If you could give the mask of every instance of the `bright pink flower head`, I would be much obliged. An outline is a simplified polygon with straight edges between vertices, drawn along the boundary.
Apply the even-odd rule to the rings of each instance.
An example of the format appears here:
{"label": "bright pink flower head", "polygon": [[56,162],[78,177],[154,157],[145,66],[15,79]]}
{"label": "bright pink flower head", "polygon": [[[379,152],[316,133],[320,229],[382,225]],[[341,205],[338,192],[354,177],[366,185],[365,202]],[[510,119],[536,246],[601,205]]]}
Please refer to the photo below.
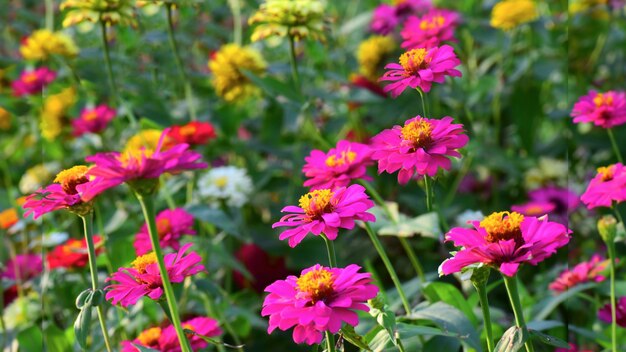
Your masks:
{"label": "bright pink flower head", "polygon": [[369,180],[371,178],[366,175],[366,168],[374,162],[370,159],[371,151],[370,147],[364,144],[351,142],[346,140],[340,140],[336,147],[331,149],[326,153],[319,150],[313,150],[305,159],[306,163],[302,170],[307,178],[303,185],[312,189],[310,190],[325,189],[332,189],[348,186],[352,180],[361,179]]}
{"label": "bright pink flower head", "polygon": [[595,352],[592,350],[586,349],[582,349],[577,346],[577,345],[573,343],[569,343],[570,348],[569,349],[561,348],[557,348],[556,347],[555,352]]}
{"label": "bright pink flower head", "polygon": [[370,30],[375,33],[381,35],[386,35],[394,31],[395,28],[399,22],[399,19],[396,15],[396,8],[387,4],[381,4],[375,9],[373,13],[372,18],[370,25]]}
{"label": "bright pink flower head", "polygon": [[318,264],[302,271],[299,277],[289,276],[284,280],[278,280],[264,290],[270,294],[264,300],[261,316],[269,316],[268,334],[278,328],[283,331],[295,327],[293,331],[293,338],[296,343],[305,343],[309,345],[320,343],[324,332],[329,331],[334,335],[340,330],[344,322],[355,327],[359,321],[358,316],[355,310],[369,311],[366,301],[375,297],[379,289],[372,283],[371,273],[358,273],[360,267],[353,264],[343,268],[328,268]]}
{"label": "bright pink flower head", "polygon": [[[156,218],[157,226],[157,231],[161,248],[171,248],[177,251],[180,247],[179,239],[184,235],[193,235],[197,232],[193,229],[194,221],[193,216],[180,207],[173,210],[167,209],[159,213]],[[152,247],[147,227],[145,223],[136,235],[134,245],[137,255],[140,256],[152,251]]]}
{"label": "bright pink flower head", "polygon": [[593,122],[594,125],[606,128],[610,128],[626,123],[626,93],[619,91],[609,91],[605,93],[601,93],[591,90],[588,95],[581,97],[574,105],[571,115],[574,123],[587,122]]}
{"label": "bright pink flower head", "polygon": [[393,173],[399,170],[398,179],[399,184],[405,184],[414,177],[426,175],[433,176],[437,173],[439,168],[449,170],[451,166],[450,157],[462,157],[457,149],[464,147],[470,139],[464,133],[463,124],[452,124],[452,117],[445,117],[440,120],[423,118],[419,115],[406,121],[403,127],[397,125],[390,129],[384,130],[372,138],[371,146],[373,150],[372,159],[378,161],[378,173],[386,172]]}
{"label": "bright pink flower head", "polygon": [[626,169],[622,163],[617,163],[606,167],[601,167],[597,169],[598,173],[590,182],[586,190],[582,195],[580,199],[586,206],[589,210],[596,207],[611,207],[614,202],[619,203],[626,200]]}
{"label": "bright pink flower head", "polygon": [[280,240],[288,239],[289,246],[293,248],[297,245],[310,233],[317,236],[323,234],[332,240],[336,239],[339,228],[350,229],[354,228],[355,220],[368,221],[375,221],[375,216],[366,211],[375,205],[365,192],[365,188],[359,185],[352,185],[346,188],[342,187],[334,190],[324,189],[316,190],[303,195],[299,201],[299,206],[286,206],[281,211],[291,213],[282,217],[279,222],[273,223],[272,228],[281,227],[293,227],[282,232],[279,237]]}
{"label": "bright pink flower head", "polygon": [[534,216],[536,217],[550,214],[554,211],[556,207],[553,203],[547,202],[530,201],[530,202],[524,204],[516,205],[512,205],[511,208],[512,211],[517,212],[525,216]]}
{"label": "bright pink flower head", "polygon": [[[618,299],[616,303],[616,321],[617,325],[622,326],[620,327],[626,328],[626,296],[625,296]],[[599,319],[605,322],[610,323],[612,322],[611,307],[610,303],[608,303],[598,311],[598,315]]]}
{"label": "bright pink flower head", "polygon": [[497,212],[488,216],[481,221],[472,221],[473,229],[456,227],[450,230],[446,235],[446,241],[452,241],[455,246],[462,247],[453,257],[444,261],[441,267],[442,273],[446,275],[460,271],[471,264],[482,263],[492,266],[504,274],[511,277],[515,275],[520,264],[525,263],[536,265],[556,252],[556,250],[569,242],[571,231],[561,224],[548,221],[547,216],[542,218],[526,217],[516,212]]}
{"label": "bright pink flower head", "polygon": [[430,48],[439,46],[443,42],[447,41],[456,42],[454,32],[459,22],[460,18],[459,14],[452,11],[440,9],[434,9],[421,17],[411,16],[404,22],[404,26],[400,33],[404,40],[400,46],[407,49],[422,48]]}
{"label": "bright pink flower head", "polygon": [[166,150],[163,150],[163,144],[168,132],[167,128],[162,134],[154,150],[147,148],[138,149],[132,148],[127,150],[123,153],[115,152],[101,153],[87,157],[86,160],[95,164],[86,174],[95,178],[87,184],[76,186],[83,199],[89,201],[98,194],[106,190],[117,186],[125,182],[132,183],[148,179],[158,179],[163,173],[178,173],[183,171],[208,167],[206,163],[200,162],[201,154],[189,150],[189,144],[177,144]]}
{"label": "bright pink flower head", "polygon": [[37,94],[41,92],[43,88],[53,81],[56,77],[56,72],[45,67],[41,67],[34,70],[26,70],[21,73],[19,78],[12,82],[12,87],[14,96],[20,96]]}
{"label": "bright pink flower head", "polygon": [[5,265],[4,269],[0,271],[0,278],[5,278],[15,280],[26,281],[39,275],[43,270],[43,261],[41,255],[29,254],[18,254],[14,258],[9,260]]}
{"label": "bright pink flower head", "polygon": [[461,77],[461,72],[454,68],[461,64],[461,62],[454,53],[454,49],[448,45],[444,45],[440,47],[411,49],[400,56],[399,60],[399,64],[393,63],[388,64],[384,67],[388,70],[378,81],[390,81],[395,83],[389,84],[384,88],[385,92],[391,92],[392,97],[398,97],[408,86],[412,89],[420,88],[425,92],[429,92],[433,82],[440,83],[444,83],[446,76]]}
{"label": "bright pink flower head", "polygon": [[549,286],[550,289],[556,292],[563,292],[577,285],[588,282],[600,282],[605,280],[607,278],[601,274],[610,263],[599,255],[594,255],[590,261],[579,263],[571,269],[564,270]]}
{"label": "bright pink flower head", "polygon": [[116,116],[116,110],[104,104],[91,108],[84,108],[78,118],[72,121],[73,130],[72,134],[75,136],[80,136],[87,133],[98,133],[103,131],[111,120]]}
{"label": "bright pink flower head", "polygon": [[[182,322],[183,329],[191,330],[195,332],[196,334],[211,338],[222,334],[222,330],[220,329],[216,320],[206,317],[198,317]],[[174,352],[179,352],[181,351],[178,338],[174,326],[170,325],[163,330],[159,343],[161,351]],[[187,336],[193,351],[199,350],[208,346],[208,342],[204,340],[200,337],[194,334],[189,334]]]}
{"label": "bright pink flower head", "polygon": [[[159,299],[163,295],[162,280],[154,252],[136,258],[132,263],[132,267],[126,268],[121,268],[105,281],[112,281],[117,282],[106,287],[106,299],[111,301],[112,304],[119,304],[124,307],[135,304],[142,296],[147,296],[155,300]],[[186,255],[184,254],[192,244],[186,244],[176,253],[172,253],[164,255],[164,260],[170,282],[175,283],[181,283],[187,276],[191,276],[206,269],[201,263],[202,259],[198,254],[193,251]]]}

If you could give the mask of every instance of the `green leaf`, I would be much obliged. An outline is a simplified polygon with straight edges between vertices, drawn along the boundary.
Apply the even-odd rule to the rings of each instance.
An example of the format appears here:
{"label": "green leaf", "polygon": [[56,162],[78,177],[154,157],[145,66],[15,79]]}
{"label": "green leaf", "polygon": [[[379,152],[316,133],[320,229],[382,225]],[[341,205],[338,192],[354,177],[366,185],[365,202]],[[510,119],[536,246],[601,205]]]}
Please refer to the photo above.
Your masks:
{"label": "green leaf", "polygon": [[442,301],[455,307],[462,311],[475,327],[478,323],[478,319],[462,294],[456,287],[448,283],[440,282],[430,282],[423,288],[423,292],[430,302],[435,302]]}
{"label": "green leaf", "polygon": [[251,72],[246,70],[241,70],[243,74],[255,84],[265,91],[269,96],[275,97],[281,95],[290,100],[296,102],[301,102],[302,98],[292,86],[277,80],[269,75],[262,77],[258,76]]}
{"label": "green leaf", "polygon": [[140,352],[157,352],[160,350],[154,349],[140,345],[135,343],[131,343],[132,346],[137,348],[139,351]]}
{"label": "green leaf", "polygon": [[87,348],[87,338],[89,335],[91,322],[92,310],[91,306],[87,305],[80,311],[75,321],[74,325],[74,329],[76,340],[81,348],[85,351]]}
{"label": "green leaf", "polygon": [[524,344],[529,337],[527,332],[517,326],[513,326],[506,331],[503,335],[498,343],[495,347],[494,352],[515,352],[523,348]]}
{"label": "green leaf", "polygon": [[437,302],[430,305],[419,307],[408,317],[415,320],[421,319],[431,321],[444,331],[453,333],[449,336],[456,336],[465,345],[478,351],[482,351],[482,349],[479,335],[475,328],[462,311],[446,303],[441,302]]}
{"label": "green leaf", "polygon": [[191,334],[197,336],[205,341],[210,343],[214,345],[220,345],[224,346],[228,348],[237,349],[241,349],[245,346],[244,344],[238,345],[231,345],[211,338],[203,335],[201,335],[192,330],[188,329],[183,329],[186,335],[187,334]]}
{"label": "green leaf", "polygon": [[219,209],[215,209],[205,205],[193,205],[186,208],[186,210],[199,220],[209,223],[219,228],[229,234],[237,236],[239,233],[238,227],[229,216]]}
{"label": "green leaf", "polygon": [[597,286],[597,283],[588,283],[576,286],[563,293],[553,296],[548,297],[540,302],[533,306],[533,313],[530,315],[533,317],[533,321],[545,320],[554,309],[558,307],[564,301],[580,292]]}
{"label": "green leaf", "polygon": [[341,333],[344,339],[353,345],[363,350],[372,351],[370,347],[363,337],[355,332],[354,327],[346,324],[341,330]]}
{"label": "green leaf", "polygon": [[393,219],[389,218],[386,213],[381,207],[377,206],[369,211],[377,217],[377,222],[371,225],[372,229],[380,235],[403,237],[412,237],[416,235],[433,238],[438,238],[440,231],[438,215],[434,212],[426,213],[412,218],[404,214],[398,212],[398,207],[397,203],[389,202],[387,204],[388,208],[392,214]]}
{"label": "green leaf", "polygon": [[17,334],[17,339],[19,346],[19,351],[38,351],[42,349],[43,343],[43,336],[40,327],[36,326],[33,326],[21,331]]}
{"label": "green leaf", "polygon": [[375,318],[378,324],[385,329],[389,335],[390,339],[395,342],[395,337],[396,323],[395,314],[389,309],[387,305],[385,305],[380,309],[372,307],[369,312],[371,316]]}
{"label": "green leaf", "polygon": [[44,343],[46,347],[48,352],[64,352],[72,349],[72,342],[66,336],[64,332],[54,325],[50,325],[44,329]]}
{"label": "green leaf", "polygon": [[558,338],[553,336],[548,335],[536,330],[529,330],[529,331],[531,338],[534,338],[540,341],[545,344],[561,348],[565,348],[568,349],[570,348],[569,343]]}

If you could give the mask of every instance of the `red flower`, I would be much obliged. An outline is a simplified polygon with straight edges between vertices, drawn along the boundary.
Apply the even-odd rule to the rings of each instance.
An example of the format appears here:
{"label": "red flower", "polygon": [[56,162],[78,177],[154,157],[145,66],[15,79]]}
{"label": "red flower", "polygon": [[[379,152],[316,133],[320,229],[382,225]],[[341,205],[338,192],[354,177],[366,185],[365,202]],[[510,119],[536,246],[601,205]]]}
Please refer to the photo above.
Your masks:
{"label": "red flower", "polygon": [[271,256],[259,246],[252,244],[245,244],[237,251],[235,255],[238,261],[242,263],[253,278],[253,281],[247,279],[238,271],[233,272],[233,278],[236,285],[241,288],[250,287],[260,294],[269,285],[275,281],[292,274],[286,267],[284,257],[275,257]]}
{"label": "red flower", "polygon": [[204,122],[193,121],[185,125],[173,125],[168,135],[179,143],[185,143],[193,145],[198,145],[205,144],[209,141],[216,138],[215,127],[210,123]]}
{"label": "red flower", "polygon": [[[88,256],[87,245],[85,239],[80,240],[71,238],[66,242],[58,246],[48,254],[47,259],[50,269],[53,269],[61,267],[68,269],[73,269],[85,267],[88,262]],[[96,247],[101,241],[101,236],[94,236],[94,240]],[[101,249],[96,249],[96,255],[100,253]]]}

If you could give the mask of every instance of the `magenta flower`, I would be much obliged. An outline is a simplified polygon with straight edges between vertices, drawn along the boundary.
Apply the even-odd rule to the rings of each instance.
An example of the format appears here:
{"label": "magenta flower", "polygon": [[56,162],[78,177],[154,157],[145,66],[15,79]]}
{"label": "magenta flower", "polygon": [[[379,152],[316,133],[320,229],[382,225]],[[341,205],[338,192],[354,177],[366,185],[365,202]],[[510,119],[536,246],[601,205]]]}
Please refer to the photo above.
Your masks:
{"label": "magenta flower", "polygon": [[325,189],[332,189],[348,186],[352,180],[360,179],[371,180],[366,174],[366,167],[374,163],[370,158],[371,152],[370,147],[364,144],[351,142],[346,140],[340,140],[336,147],[331,149],[326,153],[319,150],[313,150],[305,159],[306,163],[302,170],[307,178],[303,185],[312,189],[310,190]]}
{"label": "magenta flower", "polygon": [[96,195],[107,189],[115,187],[125,182],[130,183],[147,179],[156,179],[164,173],[176,173],[193,169],[206,168],[207,164],[199,161],[201,154],[188,150],[189,144],[177,144],[163,152],[162,147],[168,131],[167,128],[162,134],[154,151],[147,149],[133,149],[127,150],[123,153],[115,152],[101,153],[87,157],[86,160],[95,164],[86,174],[95,178],[86,185],[80,185],[76,187],[84,200],[90,200]]}
{"label": "magenta flower", "polygon": [[[105,297],[113,304],[119,304],[124,307],[136,304],[137,301],[144,296],[148,296],[152,299],[157,300],[162,296],[163,292],[162,280],[157,263],[155,252],[150,253],[136,258],[132,263],[132,267],[126,268],[121,268],[105,281],[112,281],[117,282],[106,287],[107,292]],[[186,255],[185,252],[190,248],[192,244],[186,244],[176,253],[171,253],[164,256],[165,266],[171,283],[180,283],[186,278],[204,270],[204,266],[199,263],[203,260],[198,254],[193,251]]]}
{"label": "magenta flower", "polygon": [[366,211],[375,205],[365,193],[365,188],[359,185],[352,185],[346,188],[341,187],[332,191],[328,189],[315,190],[302,196],[299,201],[299,206],[286,206],[281,211],[291,213],[282,217],[279,222],[273,223],[272,228],[281,227],[294,227],[282,232],[279,237],[280,240],[288,239],[289,246],[293,248],[297,245],[310,233],[318,236],[323,234],[332,240],[336,239],[339,228],[350,229],[354,228],[355,220],[368,221],[375,221],[375,216]]}
{"label": "magenta flower", "polygon": [[452,241],[454,245],[464,247],[442,263],[441,272],[446,275],[460,271],[471,264],[482,263],[492,266],[504,274],[511,277],[516,274],[520,264],[525,263],[536,265],[556,252],[556,250],[569,242],[571,231],[561,224],[548,221],[547,216],[541,218],[527,217],[515,212],[495,212],[481,221],[472,221],[473,229],[462,228],[458,227],[450,230],[445,237],[447,241]]}
{"label": "magenta flower", "polygon": [[470,139],[464,133],[463,124],[452,124],[452,117],[445,117],[440,120],[423,118],[419,115],[406,121],[403,127],[397,125],[390,129],[384,130],[372,138],[372,159],[378,161],[378,173],[386,172],[393,173],[399,170],[398,179],[399,184],[405,184],[414,177],[426,175],[433,176],[437,173],[439,168],[449,170],[451,166],[450,157],[462,157],[457,149],[464,147]]}
{"label": "magenta flower", "polygon": [[103,131],[111,120],[116,116],[116,110],[104,104],[91,108],[87,108],[83,109],[79,117],[72,121],[73,130],[72,134],[75,136],[80,136],[87,133],[98,133]]}
{"label": "magenta flower", "polygon": [[369,311],[366,301],[375,297],[379,289],[372,283],[371,273],[358,273],[360,267],[353,264],[343,268],[328,268],[317,264],[303,271],[299,277],[289,276],[284,280],[279,280],[268,286],[265,291],[270,293],[264,300],[261,316],[269,316],[268,334],[277,328],[284,331],[294,327],[293,338],[295,343],[305,343],[309,345],[320,343],[325,330],[335,334],[340,330],[344,322],[355,327],[359,321],[358,316],[355,310]]}
{"label": "magenta flower", "polygon": [[421,17],[411,16],[404,22],[404,26],[400,33],[404,40],[400,46],[408,49],[423,48],[431,48],[439,46],[443,42],[447,41],[456,42],[454,32],[459,22],[460,18],[459,14],[453,11],[439,9],[435,9],[430,11]]}
{"label": "magenta flower", "polygon": [[[616,303],[616,323],[621,327],[626,328],[626,296],[625,296],[618,299]],[[607,323],[612,323],[611,307],[610,303],[605,304],[598,312],[599,319]]]}
{"label": "magenta flower", "polygon": [[556,207],[553,203],[549,202],[529,201],[528,203],[517,205],[511,205],[511,211],[519,213],[525,216],[534,216],[536,217],[550,214],[554,211]]}
{"label": "magenta flower", "polygon": [[601,167],[597,169],[598,173],[590,182],[586,190],[582,195],[580,199],[586,206],[589,210],[596,207],[611,207],[614,202],[619,203],[626,200],[626,169],[622,163],[617,163],[606,167]]}
{"label": "magenta flower", "polygon": [[422,14],[430,10],[433,6],[431,0],[395,0],[394,2],[396,14],[399,18],[409,15],[417,15]]}
{"label": "magenta flower", "polygon": [[41,67],[34,70],[26,70],[21,73],[19,78],[12,82],[13,95],[18,97],[26,95],[31,95],[41,93],[42,89],[50,83],[56,78],[56,72],[45,67]]}
{"label": "magenta flower", "polygon": [[605,128],[611,128],[622,124],[626,122],[626,93],[619,91],[609,91],[605,93],[601,93],[591,90],[588,95],[581,97],[574,105],[571,115],[574,123],[587,122],[591,122],[595,125]]}
{"label": "magenta flower", "polygon": [[461,62],[456,56],[452,47],[448,45],[444,45],[440,47],[411,49],[400,56],[399,60],[399,64],[393,63],[387,64],[384,68],[389,70],[378,80],[395,82],[384,87],[385,92],[390,92],[394,98],[398,96],[408,87],[415,89],[419,87],[425,92],[429,92],[433,82],[439,83],[443,83],[446,76],[461,77],[461,72],[455,69]]}
{"label": "magenta flower", "polygon": [[610,262],[599,255],[593,255],[590,261],[579,263],[571,269],[564,270],[549,286],[550,289],[556,292],[564,292],[577,285],[588,282],[599,282],[603,281],[607,278],[601,274],[607,267]]}
{"label": "magenta flower", "polygon": [[372,18],[370,25],[370,30],[375,33],[381,35],[386,35],[394,31],[396,27],[399,22],[399,19],[396,15],[396,11],[395,7],[387,4],[382,4],[375,8],[373,13]]}
{"label": "magenta flower", "polygon": [[[179,239],[184,235],[193,235],[197,232],[193,229],[194,221],[193,216],[180,207],[173,210],[167,209],[159,213],[156,217],[157,231],[161,248],[171,248],[177,251],[180,247]],[[152,251],[152,247],[148,231],[148,227],[144,224],[136,235],[134,245],[137,255],[140,256]]]}
{"label": "magenta flower", "polygon": [[[206,317],[197,317],[192,319],[182,322],[183,329],[191,330],[200,335],[211,338],[222,334],[222,330],[220,329],[216,320]],[[160,340],[160,347],[162,351],[175,352],[181,352],[179,341],[174,326],[170,325],[163,330]],[[208,346],[208,342],[194,334],[188,334],[187,337],[193,351],[202,349]]]}
{"label": "magenta flower", "polygon": [[528,195],[531,200],[539,202],[548,202],[554,205],[555,208],[553,212],[560,217],[566,218],[568,214],[576,209],[580,205],[579,196],[575,192],[568,188],[555,186],[548,186],[530,191]]}
{"label": "magenta flower", "polygon": [[31,254],[18,254],[13,258],[8,260],[8,262],[4,265],[4,269],[0,269],[0,278],[4,278],[12,280],[26,281],[39,275],[43,270],[43,261],[41,255]]}

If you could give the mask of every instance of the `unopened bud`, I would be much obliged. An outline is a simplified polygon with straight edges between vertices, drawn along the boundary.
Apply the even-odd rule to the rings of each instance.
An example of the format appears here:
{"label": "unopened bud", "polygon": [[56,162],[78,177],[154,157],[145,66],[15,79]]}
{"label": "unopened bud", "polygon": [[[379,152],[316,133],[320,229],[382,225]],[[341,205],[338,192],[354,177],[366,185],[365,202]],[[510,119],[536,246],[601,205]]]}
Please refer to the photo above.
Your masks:
{"label": "unopened bud", "polygon": [[601,218],[597,223],[597,227],[601,237],[606,243],[613,243],[616,236],[617,230],[617,221],[614,216],[610,215],[606,215]]}

